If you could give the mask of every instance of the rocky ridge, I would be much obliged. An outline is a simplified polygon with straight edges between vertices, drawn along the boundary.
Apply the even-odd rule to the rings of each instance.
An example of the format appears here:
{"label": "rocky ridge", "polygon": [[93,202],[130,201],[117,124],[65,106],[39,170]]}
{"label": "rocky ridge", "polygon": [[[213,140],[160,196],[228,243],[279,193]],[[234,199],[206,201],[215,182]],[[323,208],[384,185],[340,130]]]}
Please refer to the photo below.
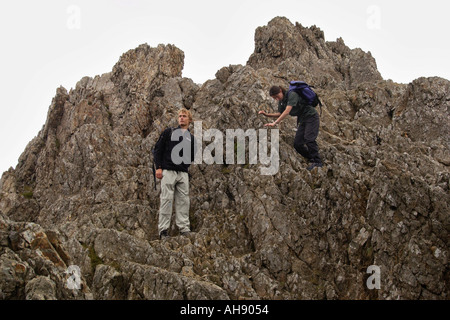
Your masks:
{"label": "rocky ridge", "polygon": [[[25,149],[16,167],[4,173],[0,181],[0,299],[448,299],[450,285],[448,260],[450,147],[449,132],[450,81],[440,78],[419,78],[408,84],[399,84],[382,78],[370,53],[348,48],[342,39],[329,43],[319,28],[293,24],[286,18],[278,17],[255,31],[255,50],[245,65],[229,65],[217,71],[216,78],[199,85],[182,76],[184,53],[173,45],[160,45],[154,49],[145,44],[124,54],[110,72],[94,78],[84,77],[70,92],[60,86],[51,104],[45,125]],[[275,175],[260,175],[260,165],[201,164],[191,166],[191,222],[194,235],[181,237],[174,226],[170,231],[172,237],[166,241],[158,241],[157,228],[159,194],[154,188],[150,151],[164,127],[176,124],[176,111],[183,106],[190,109],[205,129],[259,129],[268,120],[257,115],[259,110],[276,109],[267,92],[272,84],[286,85],[290,79],[301,79],[314,85],[324,104],[318,143],[326,166],[308,173],[305,163],[293,149],[295,118],[284,121],[280,129],[280,168]],[[380,289],[369,289],[367,268],[373,265],[380,267]]]}

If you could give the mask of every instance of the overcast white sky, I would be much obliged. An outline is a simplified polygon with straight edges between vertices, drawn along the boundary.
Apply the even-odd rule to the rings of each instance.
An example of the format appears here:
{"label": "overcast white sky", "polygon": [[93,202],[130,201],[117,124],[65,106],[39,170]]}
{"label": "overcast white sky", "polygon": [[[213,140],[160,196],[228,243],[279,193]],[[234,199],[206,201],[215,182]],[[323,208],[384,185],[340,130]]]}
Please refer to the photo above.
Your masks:
{"label": "overcast white sky", "polygon": [[401,83],[408,83],[421,76],[439,76],[450,80],[449,2],[441,0],[418,1],[414,0],[306,0],[236,0],[219,1],[213,0],[40,0],[17,0],[13,1],[2,1],[0,8],[0,31],[1,35],[0,66],[1,77],[0,94],[0,175],[10,167],[15,167],[19,157],[29,141],[38,134],[45,122],[48,109],[57,87],[63,86],[70,91],[83,76],[96,76],[111,71],[121,54],[143,43],[155,47],[160,43],[175,45],[185,52],[185,66],[182,74],[200,84],[214,77],[217,70],[230,64],[245,64],[254,49],[254,32],[257,27],[265,25],[275,16],[285,16],[293,23],[298,22],[307,27],[315,25],[324,30],[326,41],[334,41],[340,36],[350,48],[358,47],[371,52],[383,77]]}

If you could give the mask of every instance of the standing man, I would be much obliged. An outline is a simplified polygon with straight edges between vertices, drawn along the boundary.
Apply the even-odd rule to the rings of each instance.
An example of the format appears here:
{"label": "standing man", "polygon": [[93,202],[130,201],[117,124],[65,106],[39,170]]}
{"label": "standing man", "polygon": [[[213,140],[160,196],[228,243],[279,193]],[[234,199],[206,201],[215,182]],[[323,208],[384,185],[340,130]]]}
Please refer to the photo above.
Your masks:
{"label": "standing man", "polygon": [[161,188],[158,230],[161,240],[169,237],[168,232],[171,220],[173,203],[175,204],[176,220],[176,224],[181,234],[186,236],[190,234],[189,210],[190,205],[189,192],[189,181],[188,170],[190,165],[194,160],[195,152],[194,143],[195,145],[194,137],[189,130],[189,126],[192,121],[192,116],[190,111],[186,109],[181,109],[178,113],[178,128],[167,128],[161,135],[155,146],[154,150],[156,171],[156,178],[161,179]]}
{"label": "standing man", "polygon": [[309,163],[307,170],[311,171],[314,168],[323,166],[321,158],[319,154],[319,149],[316,140],[318,136],[320,121],[318,112],[313,106],[308,104],[300,95],[293,91],[291,91],[287,94],[285,89],[278,86],[272,86],[269,92],[270,96],[278,102],[278,113],[268,113],[264,111],[259,111],[259,114],[262,114],[268,117],[277,118],[274,122],[264,125],[274,127],[289,115],[293,116],[297,116],[297,121],[298,127],[294,142],[294,147],[298,153],[304,157]]}

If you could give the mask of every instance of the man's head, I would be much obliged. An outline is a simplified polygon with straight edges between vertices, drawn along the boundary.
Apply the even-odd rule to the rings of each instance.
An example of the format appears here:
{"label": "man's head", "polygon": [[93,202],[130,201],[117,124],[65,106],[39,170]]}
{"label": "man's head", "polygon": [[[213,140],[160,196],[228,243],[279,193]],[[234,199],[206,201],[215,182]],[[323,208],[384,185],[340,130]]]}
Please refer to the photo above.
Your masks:
{"label": "man's head", "polygon": [[274,99],[278,101],[282,100],[284,97],[284,93],[281,87],[277,86],[272,86],[269,91],[269,95]]}
{"label": "man's head", "polygon": [[178,111],[178,123],[182,129],[187,129],[192,121],[193,121],[191,112],[188,110],[184,108]]}

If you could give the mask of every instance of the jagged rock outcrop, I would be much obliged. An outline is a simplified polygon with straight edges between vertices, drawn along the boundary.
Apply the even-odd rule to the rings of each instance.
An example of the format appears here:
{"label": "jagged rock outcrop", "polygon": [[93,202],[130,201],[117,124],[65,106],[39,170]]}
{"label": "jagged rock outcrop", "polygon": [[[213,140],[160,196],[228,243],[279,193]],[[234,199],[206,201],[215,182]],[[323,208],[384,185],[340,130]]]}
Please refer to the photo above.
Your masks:
{"label": "jagged rock outcrop", "polygon": [[[326,42],[322,31],[316,27],[306,28],[282,18],[276,18],[256,30],[254,51],[246,65],[229,65],[217,71],[216,78],[199,86],[182,75],[184,53],[173,45],[141,46],[124,54],[109,73],[93,78],[83,78],[73,90],[58,88],[42,130],[28,145],[15,168],[4,173],[0,182],[0,299],[448,299],[450,287],[448,265],[449,197],[449,131],[450,81],[439,78],[420,78],[407,85],[383,80],[370,53],[346,47],[343,41]],[[300,78],[314,84],[324,103],[319,143],[325,163],[323,168],[309,172],[293,147],[295,119],[285,120],[280,129],[280,168],[275,175],[261,175],[259,164],[200,164],[191,166],[191,223],[194,234],[187,238],[179,236],[175,226],[169,231],[173,237],[166,241],[158,241],[157,228],[159,193],[154,190],[150,151],[163,128],[176,125],[176,111],[182,107],[189,108],[205,129],[214,128],[225,133],[226,129],[260,129],[267,120],[257,114],[258,110],[276,108],[267,93],[272,84],[284,85],[293,78]],[[369,289],[367,268],[373,264],[380,268],[381,289]],[[80,270],[78,275],[67,270]]]}
{"label": "jagged rock outcrop", "polygon": [[297,22],[294,26],[287,18],[276,18],[269,22],[267,26],[257,28],[255,35],[255,50],[249,59],[248,64],[256,69],[268,67],[274,70],[274,75],[290,79],[301,78],[320,87],[329,89],[337,87],[344,89],[354,88],[362,82],[373,82],[383,80],[377,69],[375,60],[370,53],[364,52],[360,49],[349,49],[340,37],[336,42],[326,42],[323,31],[315,26],[306,28]]}

